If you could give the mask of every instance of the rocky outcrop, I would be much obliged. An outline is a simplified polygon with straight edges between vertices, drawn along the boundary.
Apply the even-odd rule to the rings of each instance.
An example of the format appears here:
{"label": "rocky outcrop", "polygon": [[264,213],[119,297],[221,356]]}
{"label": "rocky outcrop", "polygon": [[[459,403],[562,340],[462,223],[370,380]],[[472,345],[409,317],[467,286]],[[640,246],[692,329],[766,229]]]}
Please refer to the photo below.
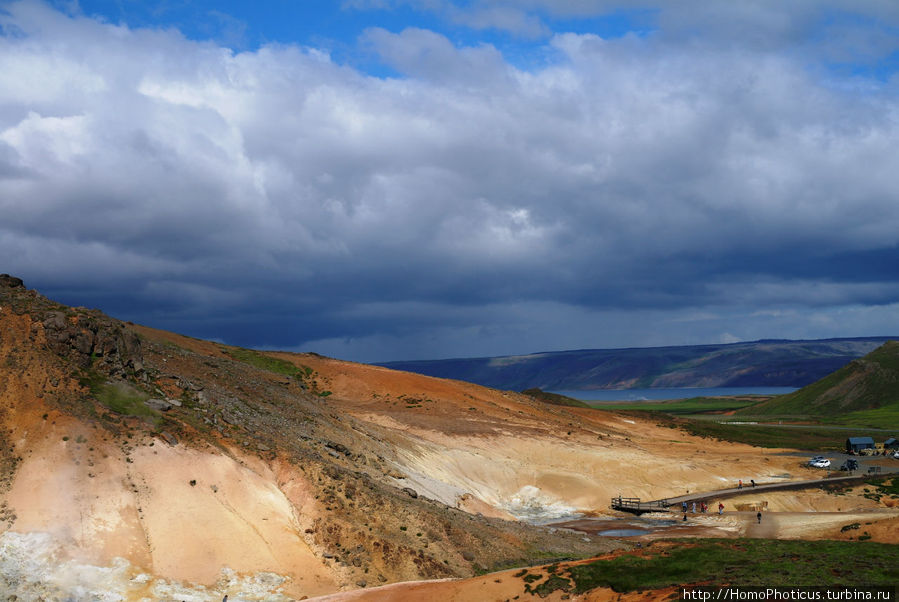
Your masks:
{"label": "rocky outcrop", "polygon": [[42,326],[48,348],[61,357],[71,361],[81,369],[92,369],[111,377],[142,377],[144,373],[144,363],[140,340],[136,334],[122,323],[105,315],[101,311],[82,308],[67,308],[44,297],[36,291],[25,288],[23,280],[8,274],[0,274],[0,306],[20,315],[29,315],[32,323],[32,341]]}
{"label": "rocky outcrop", "polygon": [[165,412],[170,410],[174,405],[166,400],[151,398],[143,402],[148,407],[154,410],[161,411]]}
{"label": "rocky outcrop", "polygon": [[0,274],[0,287],[15,288],[24,288],[24,284],[22,279],[5,274]]}
{"label": "rocky outcrop", "polygon": [[52,311],[47,313],[43,320],[43,324],[48,342],[55,352],[70,356],[82,369],[92,367],[112,376],[141,375],[144,369],[140,340],[136,334],[115,321],[107,318],[82,314],[68,315],[61,311]]}

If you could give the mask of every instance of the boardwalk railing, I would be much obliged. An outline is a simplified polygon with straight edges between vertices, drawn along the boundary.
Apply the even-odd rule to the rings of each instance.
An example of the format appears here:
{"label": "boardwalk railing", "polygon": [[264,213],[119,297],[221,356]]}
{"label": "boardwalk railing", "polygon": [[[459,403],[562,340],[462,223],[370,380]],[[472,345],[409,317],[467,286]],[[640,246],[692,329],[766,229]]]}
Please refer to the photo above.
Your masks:
{"label": "boardwalk railing", "polygon": [[641,513],[656,512],[667,512],[669,505],[668,500],[643,501],[639,498],[618,496],[611,498],[611,509],[639,514]]}

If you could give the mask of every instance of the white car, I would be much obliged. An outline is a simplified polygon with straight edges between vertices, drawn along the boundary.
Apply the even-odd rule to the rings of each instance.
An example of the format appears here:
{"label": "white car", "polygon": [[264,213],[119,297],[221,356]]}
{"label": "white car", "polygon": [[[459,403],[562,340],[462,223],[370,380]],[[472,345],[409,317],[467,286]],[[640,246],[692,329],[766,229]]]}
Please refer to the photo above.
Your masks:
{"label": "white car", "polygon": [[899,459],[899,450],[897,450],[893,452],[892,457],[896,459]]}
{"label": "white car", "polygon": [[826,468],[830,467],[831,463],[830,459],[819,457],[811,459],[808,463],[810,467],[819,468]]}

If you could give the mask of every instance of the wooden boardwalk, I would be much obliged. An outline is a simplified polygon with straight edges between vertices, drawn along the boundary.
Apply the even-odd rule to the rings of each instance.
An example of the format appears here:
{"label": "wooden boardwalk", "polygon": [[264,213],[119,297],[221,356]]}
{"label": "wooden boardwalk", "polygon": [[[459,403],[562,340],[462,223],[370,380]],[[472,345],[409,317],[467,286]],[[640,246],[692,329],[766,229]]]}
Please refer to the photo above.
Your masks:
{"label": "wooden boardwalk", "polygon": [[654,512],[669,512],[667,500],[662,500],[648,501],[644,502],[637,498],[618,496],[611,498],[611,508],[615,510],[636,514],[640,514]]}
{"label": "wooden boardwalk", "polygon": [[643,501],[639,498],[618,496],[611,499],[611,509],[635,514],[642,514],[652,512],[670,512],[673,506],[675,512],[680,510],[680,506],[684,503],[717,501],[723,499],[737,496],[762,492],[796,490],[817,488],[827,484],[848,483],[895,474],[897,469],[889,469],[874,474],[838,475],[818,479],[769,483],[759,483],[754,486],[748,485],[718,490],[692,493],[658,500]]}

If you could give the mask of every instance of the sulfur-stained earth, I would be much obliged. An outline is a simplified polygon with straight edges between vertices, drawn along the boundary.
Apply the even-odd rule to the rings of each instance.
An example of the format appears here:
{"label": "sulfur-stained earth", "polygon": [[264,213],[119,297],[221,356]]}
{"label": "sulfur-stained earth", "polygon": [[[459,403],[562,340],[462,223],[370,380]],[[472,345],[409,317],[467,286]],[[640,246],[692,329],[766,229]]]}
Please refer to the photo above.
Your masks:
{"label": "sulfur-stained earth", "polygon": [[[800,480],[818,475],[784,452],[700,438],[649,420],[595,410],[547,405],[525,395],[305,354],[254,352],[116,321],[93,310],[65,307],[7,279],[0,286],[0,591],[25,599],[76,598],[218,600],[227,594],[237,599],[293,599],[339,594],[347,599],[502,599],[517,567],[599,555],[634,547],[640,538],[619,539],[547,524],[579,518],[617,518],[609,508],[610,497],[621,495],[655,499],[729,487],[738,481]],[[875,502],[860,489],[837,494],[812,491],[733,499],[724,517],[693,517],[689,526],[698,534],[753,535],[749,512],[736,506],[765,503],[772,517],[764,537],[849,538],[842,526],[858,522],[871,539],[896,543],[897,516],[888,496]]]}

